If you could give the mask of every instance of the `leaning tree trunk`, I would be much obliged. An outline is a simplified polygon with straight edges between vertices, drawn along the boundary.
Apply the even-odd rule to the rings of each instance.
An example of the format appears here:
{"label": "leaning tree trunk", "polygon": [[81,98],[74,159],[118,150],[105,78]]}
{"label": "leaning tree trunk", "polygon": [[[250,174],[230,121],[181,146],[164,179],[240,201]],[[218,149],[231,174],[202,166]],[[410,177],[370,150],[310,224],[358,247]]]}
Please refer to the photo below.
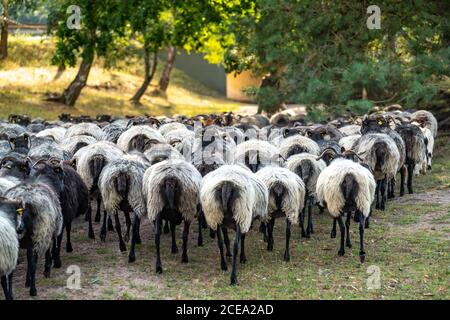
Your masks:
{"label": "leaning tree trunk", "polygon": [[82,90],[86,86],[87,80],[93,63],[94,57],[93,53],[88,56],[83,58],[78,72],[76,77],[69,86],[63,93],[59,100],[62,103],[69,106],[74,106]]}
{"label": "leaning tree trunk", "polygon": [[144,48],[144,61],[145,75],[144,80],[141,86],[135,94],[131,99],[132,103],[136,105],[140,104],[140,100],[145,93],[153,78],[156,70],[158,58],[157,57],[157,51],[153,52],[153,60],[151,64],[150,61],[150,52],[148,48]]}
{"label": "leaning tree trunk", "polygon": [[3,11],[3,15],[0,17],[1,21],[1,26],[0,45],[0,59],[6,59],[8,55],[8,13],[7,8],[8,7],[4,6]]}
{"label": "leaning tree trunk", "polygon": [[60,67],[59,65],[56,73],[53,79],[53,81],[55,81],[61,78],[61,77],[66,69],[64,65],[60,65]]}
{"label": "leaning tree trunk", "polygon": [[159,83],[158,91],[165,94],[167,90],[170,80],[170,76],[172,69],[173,69],[176,57],[176,47],[169,47],[168,52],[168,57],[162,74]]}

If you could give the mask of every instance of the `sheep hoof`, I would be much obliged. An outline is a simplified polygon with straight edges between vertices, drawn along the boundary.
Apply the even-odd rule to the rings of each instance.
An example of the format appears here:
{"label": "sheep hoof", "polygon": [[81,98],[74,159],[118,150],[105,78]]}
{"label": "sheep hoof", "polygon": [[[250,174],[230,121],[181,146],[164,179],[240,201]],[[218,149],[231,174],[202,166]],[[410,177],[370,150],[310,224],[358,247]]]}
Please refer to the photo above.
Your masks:
{"label": "sheep hoof", "polygon": [[226,271],[227,271],[227,266],[225,262],[222,262],[221,265],[221,270]]}
{"label": "sheep hoof", "polygon": [[73,250],[72,246],[68,244],[67,246],[66,244],[66,252],[69,253],[73,252]]}
{"label": "sheep hoof", "polygon": [[137,237],[135,243],[138,244],[142,244],[142,241],[140,237]]}
{"label": "sheep hoof", "polygon": [[336,232],[335,231],[331,231],[330,238],[332,239],[336,238]]}
{"label": "sheep hoof", "polygon": [[188,263],[188,256],[187,255],[183,255],[181,261],[183,263]]}
{"label": "sheep hoof", "polygon": [[49,271],[44,271],[43,274],[45,278],[50,278],[50,276],[51,272]]}
{"label": "sheep hoof", "polygon": [[213,230],[211,228],[209,234],[210,238],[215,239],[216,235],[216,232]]}
{"label": "sheep hoof", "polygon": [[340,256],[344,256],[345,252],[345,251],[346,250],[342,249],[338,251],[338,255]]}
{"label": "sheep hoof", "polygon": [[169,226],[166,224],[163,229],[163,233],[166,234],[168,234],[170,231]]}
{"label": "sheep hoof", "polygon": [[363,252],[364,253],[360,253],[360,262],[363,263],[365,262],[365,253]]}
{"label": "sheep hoof", "polygon": [[30,296],[37,296],[37,292],[36,288],[32,288],[31,290],[30,288]]}
{"label": "sheep hoof", "polygon": [[158,274],[162,274],[163,272],[163,270],[161,266],[157,266],[156,269],[156,273]]}
{"label": "sheep hoof", "polygon": [[309,232],[307,232],[305,236],[305,238],[310,239],[311,237],[311,233]]}
{"label": "sheep hoof", "polygon": [[229,252],[227,252],[226,255],[226,257],[231,258],[232,256],[233,255]]}
{"label": "sheep hoof", "polygon": [[130,253],[129,256],[128,262],[131,263],[135,262],[136,260],[135,254]]}
{"label": "sheep hoof", "polygon": [[236,276],[232,276],[231,279],[230,285],[237,285],[237,280]]}
{"label": "sheep hoof", "polygon": [[27,278],[25,283],[25,287],[28,288],[30,287],[30,280]]}
{"label": "sheep hoof", "polygon": [[124,244],[123,242],[119,244],[120,251],[123,252],[127,251],[127,249],[125,243]]}
{"label": "sheep hoof", "polygon": [[347,244],[346,242],[346,246],[349,248],[352,248],[352,244],[353,243],[349,242]]}
{"label": "sheep hoof", "polygon": [[171,252],[173,254],[179,253],[178,252],[178,248],[176,247],[172,247]]}
{"label": "sheep hoof", "polygon": [[62,264],[60,259],[57,259],[54,261],[53,268],[57,268],[55,269],[61,268]]}
{"label": "sheep hoof", "polygon": [[240,257],[240,262],[241,264],[245,264],[247,262],[247,258],[244,256],[245,257]]}
{"label": "sheep hoof", "polygon": [[302,230],[301,232],[301,236],[302,238],[306,238],[306,234],[305,231]]}
{"label": "sheep hoof", "polygon": [[290,260],[290,256],[286,251],[284,254],[284,260],[285,262],[289,262]]}

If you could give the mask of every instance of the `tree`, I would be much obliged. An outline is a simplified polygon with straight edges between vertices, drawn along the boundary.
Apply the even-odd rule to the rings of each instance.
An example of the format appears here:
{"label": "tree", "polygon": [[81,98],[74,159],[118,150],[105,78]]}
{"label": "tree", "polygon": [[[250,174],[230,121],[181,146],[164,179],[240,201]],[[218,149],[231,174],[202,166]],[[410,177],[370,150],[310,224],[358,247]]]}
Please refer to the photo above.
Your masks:
{"label": "tree", "polygon": [[0,0],[0,9],[1,13],[0,18],[0,25],[1,29],[0,38],[0,59],[6,59],[8,55],[8,38],[9,34],[8,29],[12,18],[17,18],[18,13],[32,9],[37,7],[40,3],[40,1],[24,0]]}
{"label": "tree", "polygon": [[[78,72],[75,78],[59,97],[54,100],[69,106],[73,106],[76,102],[82,90],[86,85],[95,57],[107,57],[115,52],[114,51],[120,43],[119,39],[125,36],[126,31],[127,11],[127,2],[119,0],[60,0],[55,2],[50,8],[48,26],[49,24],[49,31],[57,38],[56,50],[52,63],[61,68],[68,66],[74,67],[80,58],[81,61]],[[81,17],[79,28],[73,28],[67,21],[71,14],[69,7],[75,5],[80,9]]]}
{"label": "tree", "polygon": [[322,110],[329,114],[338,114],[348,109],[362,113],[375,104],[403,103],[410,105],[428,102],[436,93],[436,80],[449,73],[449,60],[448,37],[449,25],[446,13],[449,9],[449,1],[415,1],[413,5],[408,2],[377,1],[377,5],[381,8],[381,30],[369,30],[366,25],[368,4],[364,1],[359,3],[347,0],[337,1],[256,0],[255,12],[234,22],[232,30],[236,45],[228,50],[226,64],[228,70],[240,71],[248,69],[264,78],[262,86],[254,90],[260,109],[271,113],[277,111],[285,102],[306,103],[311,115],[321,116]]}

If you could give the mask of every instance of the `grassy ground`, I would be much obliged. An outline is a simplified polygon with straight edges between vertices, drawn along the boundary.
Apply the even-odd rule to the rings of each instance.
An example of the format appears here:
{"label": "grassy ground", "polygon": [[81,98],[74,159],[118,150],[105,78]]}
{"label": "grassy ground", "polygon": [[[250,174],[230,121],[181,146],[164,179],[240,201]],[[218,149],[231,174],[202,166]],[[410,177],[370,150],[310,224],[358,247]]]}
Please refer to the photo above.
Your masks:
{"label": "grassy ground", "polygon": [[54,44],[51,39],[38,37],[12,36],[9,43],[9,56],[8,60],[0,62],[0,118],[6,118],[10,113],[27,114],[33,117],[42,117],[48,119],[55,119],[60,113],[65,112],[77,115],[84,114],[93,116],[105,113],[117,115],[170,115],[182,113],[188,115],[210,112],[219,112],[227,110],[236,110],[241,104],[226,99],[217,92],[206,87],[188,76],[179,70],[174,69],[166,99],[149,95],[157,83],[163,63],[160,63],[155,79],[142,101],[142,106],[136,108],[130,104],[129,100],[143,81],[142,62],[137,59],[129,59],[120,63],[116,68],[107,70],[103,66],[103,61],[97,61],[92,70],[89,78],[88,85],[83,91],[75,108],[64,107],[59,104],[43,101],[49,93],[61,93],[74,78],[78,69],[74,68],[68,69],[58,81],[52,81],[56,71],[56,67],[50,65]]}
{"label": "grassy ground", "polygon": [[[38,265],[38,299],[274,299],[449,299],[450,250],[450,147],[447,134],[437,141],[433,171],[415,180],[416,193],[389,201],[386,212],[374,211],[371,227],[366,230],[366,263],[360,264],[358,256],[358,228],[353,224],[352,233],[354,247],[342,257],[337,256],[338,239],[330,239],[331,218],[326,214],[320,215],[315,210],[315,233],[310,240],[300,239],[299,230],[295,228],[291,241],[291,263],[283,262],[284,238],[284,223],[278,220],[275,231],[275,248],[273,252],[266,251],[261,235],[254,230],[250,231],[246,243],[248,263],[238,266],[239,286],[229,286],[230,272],[221,272],[216,241],[205,236],[205,247],[196,247],[197,228],[196,224],[191,228],[188,264],[180,264],[180,254],[170,254],[170,236],[164,235],[162,241],[162,260],[164,271],[162,275],[155,275],[155,251],[153,229],[146,220],[142,230],[143,244],[137,249],[137,261],[133,264],[127,263],[127,255],[119,252],[116,234],[109,231],[106,244],[98,241],[98,234],[100,226],[96,224],[97,240],[88,240],[85,221],[79,221],[74,228],[74,252],[70,254],[63,253],[63,268],[54,271],[50,279],[42,278],[43,260]],[[70,265],[78,265],[81,271],[81,290],[70,290],[65,287],[68,276],[65,269]],[[28,292],[24,287],[24,262],[18,266],[15,281],[16,298],[29,299]],[[367,284],[371,265],[380,269],[381,288],[368,290]],[[178,245],[181,250],[181,231],[178,227]]]}

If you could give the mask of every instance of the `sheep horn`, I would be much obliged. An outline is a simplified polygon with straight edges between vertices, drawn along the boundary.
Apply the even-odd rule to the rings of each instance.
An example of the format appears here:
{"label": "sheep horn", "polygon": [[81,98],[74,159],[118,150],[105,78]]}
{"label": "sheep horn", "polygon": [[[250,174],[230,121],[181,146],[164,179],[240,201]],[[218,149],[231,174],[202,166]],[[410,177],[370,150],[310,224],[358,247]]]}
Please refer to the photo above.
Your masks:
{"label": "sheep horn", "polygon": [[363,161],[363,159],[356,153],[352,150],[347,150],[343,152],[344,157],[345,156],[349,155],[353,155],[357,157],[360,161]]}
{"label": "sheep horn", "polygon": [[336,152],[333,148],[329,147],[325,149],[324,149],[321,155],[316,158],[316,162],[317,161],[321,160],[323,156],[324,156],[327,151],[332,151],[335,155],[336,153]]}
{"label": "sheep horn", "polygon": [[46,158],[42,158],[38,160],[32,165],[32,168],[36,167],[38,164],[45,162],[47,162],[47,159]]}
{"label": "sheep horn", "polygon": [[3,158],[2,158],[0,163],[3,164],[7,161],[15,162],[19,161],[18,159],[12,156],[7,156]]}

